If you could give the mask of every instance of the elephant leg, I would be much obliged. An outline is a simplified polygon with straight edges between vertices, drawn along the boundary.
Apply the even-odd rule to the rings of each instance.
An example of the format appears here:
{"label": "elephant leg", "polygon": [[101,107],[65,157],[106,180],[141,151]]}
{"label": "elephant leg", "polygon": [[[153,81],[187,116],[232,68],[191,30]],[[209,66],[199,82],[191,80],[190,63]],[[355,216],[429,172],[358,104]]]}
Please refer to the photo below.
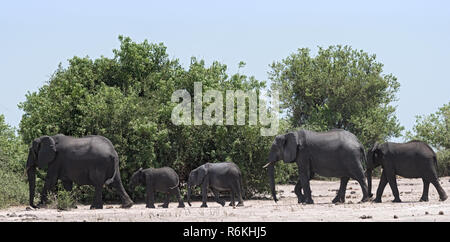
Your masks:
{"label": "elephant leg", "polygon": [[154,201],[155,201],[154,196],[154,190],[151,186],[147,186],[146,191],[146,208],[155,208]]}
{"label": "elephant leg", "polygon": [[236,194],[238,199],[238,203],[237,206],[239,206],[237,207],[244,206],[244,203],[242,197],[242,191],[243,193],[242,189],[241,184],[242,183],[238,182],[236,187],[237,187]]}
{"label": "elephant leg", "polygon": [[365,176],[363,172],[362,172],[358,174],[357,174],[354,179],[358,182],[361,188],[361,190],[363,194],[363,196],[360,202],[365,202],[369,201],[370,195],[369,197],[368,186],[366,182]]}
{"label": "elephant leg", "polygon": [[72,191],[73,187],[73,182],[71,181],[62,181],[63,186],[66,191]]}
{"label": "elephant leg", "polygon": [[96,185],[95,188],[94,202],[93,203],[90,207],[90,209],[103,209],[102,193],[103,187],[102,185]]}
{"label": "elephant leg", "polygon": [[184,208],[185,206],[183,201],[181,195],[179,187],[175,188],[177,189],[172,190],[173,192],[174,193],[175,193],[178,203],[179,203],[178,208]]}
{"label": "elephant leg", "polygon": [[238,201],[237,207],[238,206],[243,206],[244,204],[243,205],[242,193],[240,184],[239,180],[236,180],[232,185],[232,202],[234,207],[235,195],[237,195]]}
{"label": "elephant leg", "polygon": [[448,197],[446,193],[441,186],[438,179],[436,179],[438,178],[434,179],[430,182],[433,184],[437,191],[439,195],[440,199],[440,201],[445,201]]}
{"label": "elephant leg", "polygon": [[204,181],[202,184],[201,190],[202,196],[202,203],[201,207],[203,208],[207,207],[207,200],[208,186],[207,181]]}
{"label": "elephant leg", "polygon": [[230,196],[230,204],[229,202],[228,206],[235,207],[235,205],[236,205],[234,200],[236,193],[236,191],[232,188],[231,187]]}
{"label": "elephant leg", "polygon": [[168,208],[168,205],[170,201],[170,192],[167,192],[165,198],[163,205],[162,203],[162,208]]}
{"label": "elephant leg", "polygon": [[381,203],[382,200],[381,200],[384,189],[388,182],[387,180],[385,171],[383,171],[381,175],[380,182],[376,193],[376,197],[374,201],[374,202],[379,203]]}
{"label": "elephant leg", "polygon": [[387,176],[388,182],[391,188],[394,198],[395,199],[391,202],[397,203],[400,203],[401,201],[401,200],[399,196],[398,186],[397,185],[396,178],[395,174],[388,174]]}
{"label": "elephant leg", "polygon": [[222,206],[226,205],[225,204],[225,201],[224,200],[220,198],[220,194],[216,189],[212,188],[211,189],[214,195],[215,201],[221,205]]}
{"label": "elephant leg", "polygon": [[301,181],[299,178],[299,180],[295,186],[294,191],[298,199],[298,203],[300,204],[305,202],[305,198],[302,193],[302,190]]}
{"label": "elephant leg", "polygon": [[121,207],[124,208],[128,208],[132,206],[133,204],[133,202],[126,192],[123,186],[119,173],[117,173],[112,184],[112,185],[118,192],[121,199],[122,204]]}
{"label": "elephant leg", "polygon": [[426,180],[427,179],[422,178],[423,182],[423,191],[422,196],[419,201],[421,202],[425,202],[428,201],[428,197],[430,181]]}
{"label": "elephant leg", "polygon": [[229,206],[235,207],[235,190],[232,188],[230,192],[230,196],[231,202],[230,200]]}
{"label": "elephant leg", "polygon": [[349,180],[349,177],[342,177],[340,180],[340,186],[339,191],[338,191],[336,196],[332,201],[332,203],[344,203],[345,201],[345,197],[346,187]]}
{"label": "elephant leg", "polygon": [[[41,194],[41,200],[38,206],[47,204],[48,199],[48,192],[53,189],[56,185],[58,178],[57,180],[57,176],[51,176],[47,175],[45,179],[45,181],[43,189]],[[50,172],[50,168],[48,173],[49,174]]]}
{"label": "elephant leg", "polygon": [[303,203],[309,204],[313,204],[314,202],[312,198],[310,184],[309,180],[310,176],[310,175],[307,171],[309,170],[307,169],[305,173],[307,174],[302,174],[300,177],[301,185],[304,191],[305,198],[305,202]]}

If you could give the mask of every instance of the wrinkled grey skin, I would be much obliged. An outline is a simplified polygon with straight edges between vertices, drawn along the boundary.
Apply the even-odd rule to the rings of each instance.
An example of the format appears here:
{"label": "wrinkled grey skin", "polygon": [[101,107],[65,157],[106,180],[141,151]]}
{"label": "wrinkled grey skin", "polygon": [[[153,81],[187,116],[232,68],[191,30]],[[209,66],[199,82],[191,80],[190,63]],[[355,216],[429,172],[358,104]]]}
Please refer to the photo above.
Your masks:
{"label": "wrinkled grey skin", "polygon": [[190,201],[190,197],[192,193],[192,187],[194,186],[201,185],[202,201],[201,207],[207,207],[207,202],[206,204],[208,188],[212,190],[214,194],[216,202],[217,202],[223,206],[225,205],[225,201],[219,198],[219,192],[224,191],[231,191],[231,201],[229,205],[235,207],[235,194],[238,198],[238,202],[237,206],[243,206],[242,192],[242,176],[239,168],[234,162],[223,162],[221,163],[206,163],[191,171],[188,180],[188,191],[187,198],[189,206],[191,206]]}
{"label": "wrinkled grey skin", "polygon": [[[274,201],[278,201],[276,195],[274,177],[274,166],[277,161],[282,160],[287,163],[296,162],[299,170],[299,180],[295,188],[295,192],[298,198],[298,203],[305,203],[310,204],[314,203],[311,197],[311,191],[309,181],[315,173],[325,177],[339,177],[341,180],[340,188],[336,196],[332,201],[334,203],[341,203],[345,202],[345,195],[347,183],[350,178],[357,180],[362,188],[363,195],[362,202],[369,201],[368,190],[362,165],[362,161],[365,161],[365,153],[364,148],[354,134],[344,130],[333,130],[326,132],[316,132],[305,130],[300,130],[277,136],[272,145],[268,158],[269,163],[263,167],[268,167],[269,180]],[[304,192],[302,195],[302,188]]]}
{"label": "wrinkled grey skin", "polygon": [[369,194],[371,195],[372,184],[371,177],[373,169],[381,165],[383,169],[376,195],[374,202],[381,202],[382,194],[387,183],[390,185],[394,198],[393,202],[401,202],[396,181],[396,175],[408,178],[422,178],[423,182],[423,194],[419,201],[428,201],[428,196],[429,184],[432,183],[438,192],[441,201],[447,200],[447,195],[440,185],[437,174],[437,162],[435,153],[425,142],[419,141],[411,141],[406,143],[398,143],[388,142],[381,144],[376,143],[372,149],[368,151],[367,164],[367,172],[369,187]]}
{"label": "wrinkled grey skin", "polygon": [[[133,203],[123,187],[120,176],[118,155],[110,141],[106,138],[102,136],[89,136],[77,138],[61,135],[43,136],[35,139],[32,143],[28,156],[26,168],[29,184],[29,203],[31,207],[35,208],[46,203],[47,199],[48,191],[55,187],[58,180],[61,180],[65,189],[70,191],[74,182],[79,185],[91,185],[95,187],[95,197],[90,209],[99,209],[103,208],[102,194],[103,184],[107,185],[112,184],[119,194],[122,201],[122,207],[126,208],[131,207]],[[41,169],[47,168],[47,173],[44,186],[41,195],[41,200],[37,207],[34,205],[36,170],[37,166]]]}
{"label": "wrinkled grey skin", "polygon": [[161,192],[166,193],[165,200],[162,207],[167,209],[169,204],[171,195],[175,195],[179,203],[178,208],[184,208],[185,206],[180,194],[179,183],[179,176],[172,168],[168,167],[163,167],[161,168],[153,168],[143,169],[141,168],[132,175],[130,179],[130,190],[133,191],[136,185],[142,185],[146,186],[146,208],[155,208],[154,203],[154,196],[155,192]]}

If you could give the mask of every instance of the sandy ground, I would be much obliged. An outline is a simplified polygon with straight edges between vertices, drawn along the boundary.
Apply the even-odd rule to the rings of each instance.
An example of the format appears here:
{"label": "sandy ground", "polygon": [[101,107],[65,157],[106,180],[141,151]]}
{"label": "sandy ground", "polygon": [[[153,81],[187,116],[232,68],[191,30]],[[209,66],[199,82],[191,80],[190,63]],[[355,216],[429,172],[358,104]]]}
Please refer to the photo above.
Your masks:
{"label": "sandy ground", "polygon": [[[450,199],[443,202],[439,201],[437,192],[431,184],[429,202],[418,202],[422,192],[422,179],[398,179],[399,189],[403,203],[392,203],[393,198],[389,185],[386,187],[381,204],[369,202],[365,203],[358,203],[362,196],[360,186],[356,181],[350,180],[347,187],[346,200],[344,204],[335,205],[331,203],[339,186],[339,182],[321,181],[311,181],[314,205],[305,205],[297,204],[297,199],[293,191],[294,185],[277,185],[277,191],[280,199],[277,204],[272,200],[248,200],[244,202],[245,206],[233,208],[228,206],[222,207],[217,203],[208,201],[208,208],[200,208],[201,202],[193,202],[191,207],[177,208],[177,202],[171,202],[168,209],[159,208],[153,209],[146,209],[144,204],[138,204],[129,209],[122,209],[117,205],[105,205],[103,210],[90,210],[88,205],[79,205],[77,209],[73,209],[69,211],[58,211],[54,209],[45,209],[31,210],[25,206],[21,206],[0,210],[0,221],[87,221],[91,222],[98,221],[102,222],[113,221],[198,221],[207,222],[212,221],[216,222],[225,221],[320,221],[450,221]],[[450,177],[444,177],[439,180],[447,193],[450,196]],[[374,180],[374,194],[378,185],[379,180]]]}

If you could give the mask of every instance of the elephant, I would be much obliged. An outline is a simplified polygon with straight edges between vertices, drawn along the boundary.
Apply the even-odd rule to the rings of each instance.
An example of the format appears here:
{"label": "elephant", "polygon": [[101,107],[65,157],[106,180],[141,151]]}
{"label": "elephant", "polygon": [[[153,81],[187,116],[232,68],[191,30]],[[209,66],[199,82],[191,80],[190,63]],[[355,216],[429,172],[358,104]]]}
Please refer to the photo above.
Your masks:
{"label": "elephant", "polygon": [[436,154],[426,142],[415,140],[405,143],[400,143],[388,142],[380,144],[376,143],[368,153],[367,162],[367,173],[369,188],[369,193],[372,197],[371,188],[372,190],[372,170],[378,166],[382,166],[382,173],[374,202],[380,203],[385,186],[389,183],[394,197],[393,202],[401,202],[396,180],[396,175],[408,178],[422,178],[423,184],[423,192],[420,201],[428,201],[428,192],[430,182],[434,185],[442,202],[448,198],[445,192],[439,183],[437,172],[437,161]]}
{"label": "elephant", "polygon": [[220,163],[206,163],[191,171],[188,180],[188,188],[187,199],[189,206],[191,206],[190,199],[192,192],[192,187],[195,186],[201,185],[202,201],[201,207],[207,207],[207,202],[206,204],[208,188],[212,190],[214,194],[216,202],[224,206],[225,204],[224,200],[219,198],[219,192],[224,191],[231,191],[231,201],[229,205],[235,207],[235,194],[238,198],[238,202],[237,206],[243,206],[244,204],[242,197],[242,175],[238,166],[232,162],[222,162]]}
{"label": "elephant", "polygon": [[[299,179],[294,191],[297,196],[299,203],[313,204],[314,202],[311,196],[311,190],[309,181],[315,173],[325,177],[336,177],[340,178],[340,187],[338,193],[331,203],[345,203],[345,197],[346,187],[350,178],[355,179],[360,184],[363,194],[361,202],[365,202],[369,200],[368,189],[362,164],[366,160],[364,147],[358,140],[356,136],[350,132],[340,129],[336,129],[325,132],[316,132],[303,129],[276,136],[272,144],[268,157],[268,162],[263,168],[268,168],[269,180],[272,196],[275,202],[279,201],[276,196],[274,176],[274,166],[277,161],[282,160],[286,163],[296,162],[298,167]],[[302,195],[302,188],[304,192]]]}
{"label": "elephant", "polygon": [[[54,136],[42,136],[33,140],[29,149],[26,167],[29,185],[29,203],[31,207],[38,208],[47,202],[48,191],[55,187],[59,178],[62,183],[65,190],[72,191],[73,182],[79,185],[92,185],[95,189],[95,197],[90,209],[103,209],[102,193],[103,185],[107,185],[111,184],[118,192],[120,196],[123,208],[128,208],[132,206],[133,202],[128,195],[123,187],[119,170],[119,159],[117,154],[111,141],[102,136],[92,135],[79,138],[59,134]],[[43,189],[41,195],[41,200],[38,206],[34,205],[36,174],[36,167],[40,169],[48,168]]]}
{"label": "elephant", "polygon": [[179,204],[177,208],[184,208],[185,206],[181,196],[179,187],[180,183],[178,174],[170,167],[164,167],[160,168],[151,168],[145,169],[141,168],[132,175],[130,179],[130,190],[134,190],[136,185],[141,184],[146,186],[146,208],[155,208],[154,203],[154,196],[155,192],[161,192],[166,193],[165,201],[162,206],[163,208],[167,208],[170,201],[170,195],[176,195]]}

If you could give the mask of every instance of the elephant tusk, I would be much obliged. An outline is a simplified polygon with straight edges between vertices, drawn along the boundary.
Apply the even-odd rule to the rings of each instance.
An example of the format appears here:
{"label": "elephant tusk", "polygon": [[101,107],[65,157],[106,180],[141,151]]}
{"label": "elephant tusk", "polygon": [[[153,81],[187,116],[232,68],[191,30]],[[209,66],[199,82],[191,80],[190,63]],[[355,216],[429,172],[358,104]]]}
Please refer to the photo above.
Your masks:
{"label": "elephant tusk", "polygon": [[26,169],[24,171],[24,176],[28,177],[28,171],[30,168],[31,167],[26,167]]}
{"label": "elephant tusk", "polygon": [[271,162],[267,163],[267,164],[262,167],[265,168],[266,168],[274,162]]}

